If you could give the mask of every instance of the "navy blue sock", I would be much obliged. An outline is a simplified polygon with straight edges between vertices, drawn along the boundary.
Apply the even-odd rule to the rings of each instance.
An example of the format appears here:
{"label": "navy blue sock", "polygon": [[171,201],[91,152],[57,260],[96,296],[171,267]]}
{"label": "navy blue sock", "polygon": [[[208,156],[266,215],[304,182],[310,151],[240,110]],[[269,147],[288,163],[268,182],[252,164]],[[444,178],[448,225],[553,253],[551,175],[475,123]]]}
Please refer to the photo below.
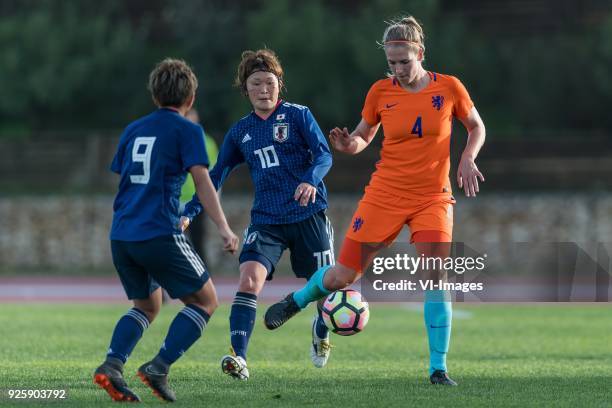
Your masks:
{"label": "navy blue sock", "polygon": [[249,340],[253,330],[256,316],[257,299],[256,295],[243,292],[237,292],[232,305],[230,316],[230,338],[232,347],[235,353],[246,360],[246,356]]}
{"label": "navy blue sock", "polygon": [[167,365],[171,365],[193,345],[201,335],[209,320],[210,316],[202,309],[192,304],[188,304],[179,312],[170,325],[168,333],[158,355]]}
{"label": "navy blue sock", "polygon": [[317,320],[315,324],[315,332],[318,338],[324,339],[328,337],[329,331],[328,327],[325,324],[322,315],[321,309],[320,309],[317,304]]}
{"label": "navy blue sock", "polygon": [[107,358],[115,358],[125,363],[136,345],[142,336],[146,328],[148,328],[150,322],[144,312],[136,308],[131,308],[125,315],[120,318],[115,327],[107,354]]}

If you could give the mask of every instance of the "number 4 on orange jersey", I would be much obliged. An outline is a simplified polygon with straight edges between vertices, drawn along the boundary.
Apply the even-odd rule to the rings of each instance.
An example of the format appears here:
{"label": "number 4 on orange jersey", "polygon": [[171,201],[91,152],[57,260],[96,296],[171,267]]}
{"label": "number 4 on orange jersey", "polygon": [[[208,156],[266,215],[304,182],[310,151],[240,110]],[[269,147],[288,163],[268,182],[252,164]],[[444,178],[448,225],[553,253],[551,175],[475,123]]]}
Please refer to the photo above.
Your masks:
{"label": "number 4 on orange jersey", "polygon": [[420,139],[422,136],[422,120],[421,116],[418,116],[414,124],[412,129],[411,134],[416,134]]}

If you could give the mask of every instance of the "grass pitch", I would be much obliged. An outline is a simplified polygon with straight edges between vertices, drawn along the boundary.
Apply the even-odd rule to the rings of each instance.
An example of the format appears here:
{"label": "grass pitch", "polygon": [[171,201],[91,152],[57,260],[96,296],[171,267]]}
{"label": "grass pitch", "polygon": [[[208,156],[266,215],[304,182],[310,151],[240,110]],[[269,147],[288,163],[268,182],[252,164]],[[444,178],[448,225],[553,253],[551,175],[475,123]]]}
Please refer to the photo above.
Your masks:
{"label": "grass pitch", "polygon": [[[595,306],[564,305],[560,306],[504,305],[456,306],[448,371],[461,386],[452,388],[429,385],[426,373],[428,358],[426,335],[421,312],[417,308],[373,304],[370,322],[364,333],[348,338],[332,335],[332,355],[326,369],[314,369],[309,357],[309,328],[314,309],[303,312],[278,331],[266,331],[261,320],[265,306],[260,306],[257,325],[249,349],[250,381],[238,382],[221,373],[219,360],[228,350],[228,306],[221,307],[213,317],[203,336],[172,369],[170,380],[176,392],[179,406],[349,406],[568,406],[612,406],[612,309],[609,305]],[[2,305],[0,311],[0,405],[29,406],[116,406],[104,392],[92,383],[92,372],[103,359],[115,322],[129,307],[118,305]],[[147,404],[162,404],[136,378],[135,371],[140,364],[155,355],[179,306],[165,306],[158,319],[147,331],[126,366],[126,380]],[[7,389],[66,389],[67,400],[41,402],[8,400]]]}

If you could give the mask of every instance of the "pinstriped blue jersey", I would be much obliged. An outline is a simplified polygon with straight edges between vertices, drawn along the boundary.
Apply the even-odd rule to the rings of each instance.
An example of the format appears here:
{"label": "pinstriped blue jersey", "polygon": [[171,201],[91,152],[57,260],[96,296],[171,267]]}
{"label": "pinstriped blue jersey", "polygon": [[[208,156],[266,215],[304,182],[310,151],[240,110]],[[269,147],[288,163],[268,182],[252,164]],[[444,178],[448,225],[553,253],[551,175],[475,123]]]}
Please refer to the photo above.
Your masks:
{"label": "pinstriped blue jersey", "polygon": [[195,165],[208,166],[208,159],[205,147],[202,127],[189,121],[172,109],[162,108],[128,125],[121,136],[116,153],[111,165],[111,170],[121,176],[119,187],[113,206],[114,212],[110,236],[111,240],[132,241],[139,241],[151,239],[162,235],[181,234],[178,227],[179,215],[179,196],[189,168]]}
{"label": "pinstriped blue jersey", "polygon": [[[217,162],[210,175],[215,187],[219,189],[230,172],[237,166],[243,163],[247,164],[254,185],[255,195],[251,213],[251,224],[286,224],[300,222],[327,207],[327,194],[323,179],[332,165],[332,157],[326,139],[309,109],[304,106],[281,101],[273,113],[265,120],[253,112],[240,120],[228,131],[220,150]],[[303,208],[294,199],[294,194],[298,184],[305,182],[317,187],[316,201]],[[183,215],[191,218],[199,213],[202,208],[195,195],[193,200],[187,204]]]}

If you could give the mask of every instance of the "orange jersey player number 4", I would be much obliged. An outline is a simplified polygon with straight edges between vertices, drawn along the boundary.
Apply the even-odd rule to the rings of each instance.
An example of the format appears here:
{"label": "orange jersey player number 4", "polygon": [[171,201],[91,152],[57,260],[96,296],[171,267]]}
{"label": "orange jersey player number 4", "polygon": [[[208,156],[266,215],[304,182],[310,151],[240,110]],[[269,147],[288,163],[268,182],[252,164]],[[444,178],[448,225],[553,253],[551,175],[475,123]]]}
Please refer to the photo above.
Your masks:
{"label": "orange jersey player number 4", "polygon": [[433,199],[450,197],[452,191],[449,179],[450,163],[450,140],[453,116],[463,120],[468,117],[474,105],[466,89],[458,79],[452,76],[428,72],[429,84],[418,92],[411,92],[403,88],[397,79],[389,78],[377,81],[369,90],[362,112],[362,118],[372,127],[379,123],[383,126],[384,138],[380,160],[370,183],[370,188],[381,188],[407,198]]}

